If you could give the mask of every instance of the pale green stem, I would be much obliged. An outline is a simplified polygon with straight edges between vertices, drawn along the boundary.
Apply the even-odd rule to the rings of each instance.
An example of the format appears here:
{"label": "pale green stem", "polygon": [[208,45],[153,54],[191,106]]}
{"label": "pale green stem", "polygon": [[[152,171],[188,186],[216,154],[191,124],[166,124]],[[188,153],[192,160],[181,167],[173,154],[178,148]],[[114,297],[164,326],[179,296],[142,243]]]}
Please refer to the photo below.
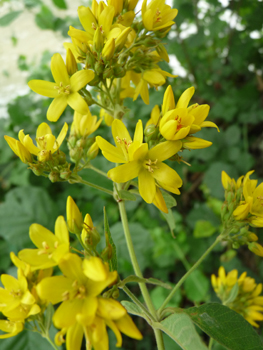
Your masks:
{"label": "pale green stem", "polygon": [[222,239],[221,235],[219,235],[215,241],[206,251],[199,259],[186,273],[179,281],[167,297],[158,311],[158,314],[159,316],[165,307],[173,297],[174,295],[181,286],[192,272],[197,268],[206,257],[214,248]]}
{"label": "pale green stem", "polygon": [[212,350],[213,342],[213,338],[210,338],[209,345],[209,350]]}
{"label": "pale green stem", "polygon": [[[118,202],[121,219],[124,231],[124,233],[129,253],[135,274],[139,277],[143,278],[143,276],[138,263],[135,252],[131,237],[130,231],[129,229],[127,216],[125,206],[125,202],[121,200]],[[147,288],[145,283],[139,283],[140,288],[144,299],[147,306],[151,314],[155,321],[158,321],[156,311],[154,307]],[[154,329],[157,345],[158,350],[164,350],[164,345],[161,330]],[[117,189],[121,191],[121,185],[117,183]]]}
{"label": "pale green stem", "polygon": [[50,344],[53,348],[53,349],[58,350],[60,349],[52,342],[52,341],[49,336],[49,334],[44,334],[46,335],[42,335]]}
{"label": "pale green stem", "polygon": [[106,173],[90,164],[84,168],[86,169],[90,169],[94,171],[107,178],[108,178],[107,173]]}
{"label": "pale green stem", "polygon": [[113,112],[113,111],[105,106],[104,106],[95,100],[94,99],[94,103],[103,109],[107,110],[108,112],[112,114]]}
{"label": "pale green stem", "polygon": [[73,179],[69,179],[69,182],[72,183],[81,183],[96,189],[108,194],[112,196],[113,196],[113,191],[109,190],[105,188],[94,184],[82,179],[81,177],[77,177],[76,179],[76,177]]}

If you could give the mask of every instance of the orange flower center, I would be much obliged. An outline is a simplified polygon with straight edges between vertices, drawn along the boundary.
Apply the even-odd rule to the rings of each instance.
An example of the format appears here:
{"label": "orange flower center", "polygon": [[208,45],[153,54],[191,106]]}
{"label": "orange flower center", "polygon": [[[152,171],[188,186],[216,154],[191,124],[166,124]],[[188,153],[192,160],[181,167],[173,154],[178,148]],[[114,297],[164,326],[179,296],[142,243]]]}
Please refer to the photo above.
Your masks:
{"label": "orange flower center", "polygon": [[146,160],[144,163],[144,167],[151,173],[153,173],[155,169],[159,169],[158,168],[156,165],[158,161],[158,159],[157,159],[154,161],[153,161],[150,159]]}

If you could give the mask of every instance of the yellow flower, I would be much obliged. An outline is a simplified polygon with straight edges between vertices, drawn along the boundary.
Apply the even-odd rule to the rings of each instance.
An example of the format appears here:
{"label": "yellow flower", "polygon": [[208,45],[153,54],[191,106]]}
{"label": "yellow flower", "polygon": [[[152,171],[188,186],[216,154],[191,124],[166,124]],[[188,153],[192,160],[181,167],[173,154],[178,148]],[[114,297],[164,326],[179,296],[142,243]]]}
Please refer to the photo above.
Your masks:
{"label": "yellow flower", "polygon": [[[163,116],[160,122],[160,131],[164,138],[168,140],[180,140],[186,138],[190,134],[200,131],[202,127],[218,127],[213,123],[205,120],[208,114],[210,107],[207,105],[201,105],[195,104],[188,107],[189,102],[195,92],[194,87],[185,90],[178,100],[176,107],[174,107],[175,103],[171,87],[168,87],[165,93],[162,108]],[[204,140],[195,138],[186,140],[185,148],[202,148],[210,146],[211,143]]]}
{"label": "yellow flower", "polygon": [[166,77],[176,77],[176,75],[173,75],[160,69],[161,68],[155,68],[157,69],[152,69],[146,70],[142,73],[137,74],[132,72],[132,79],[135,85],[136,85],[135,92],[132,100],[136,100],[140,94],[145,104],[149,104],[149,98],[148,83],[152,87],[158,88],[156,87],[163,85],[166,81]]}
{"label": "yellow flower", "polygon": [[21,321],[20,321],[1,320],[0,321],[0,330],[4,332],[5,332],[5,334],[1,334],[0,337],[0,339],[4,339],[15,336],[19,333],[24,329],[24,323]]}
{"label": "yellow flower", "polygon": [[122,163],[126,163],[131,160],[133,160],[133,155],[135,150],[142,144],[143,138],[143,129],[141,120],[137,123],[136,128],[134,135],[133,142],[128,131],[126,127],[122,121],[115,119],[112,124],[112,134],[116,147],[115,147],[103,138],[99,136],[96,137],[96,141],[103,154],[105,158],[112,162]]}
{"label": "yellow flower", "polygon": [[66,209],[67,213],[67,222],[69,230],[71,233],[80,234],[82,230],[83,224],[83,218],[81,213],[79,209],[74,201],[71,196],[68,196],[67,201]]}
{"label": "yellow flower", "polygon": [[73,122],[71,128],[71,133],[76,133],[78,138],[83,137],[87,137],[95,131],[97,130],[100,125],[102,121],[102,119],[97,120],[97,116],[92,116],[89,110],[88,109],[88,113],[86,115],[82,115],[77,112],[74,113],[74,117]]}
{"label": "yellow flower", "polygon": [[37,156],[39,161],[45,162],[50,159],[51,154],[57,151],[61,145],[68,131],[68,126],[66,122],[56,140],[55,136],[52,133],[51,128],[45,123],[41,123],[38,127],[36,134],[36,140],[37,146],[35,146],[32,140],[29,135],[25,135],[23,130],[20,130],[18,135],[20,141],[27,150],[32,154]]}
{"label": "yellow flower", "polygon": [[46,269],[57,265],[64,255],[69,252],[69,235],[66,223],[63,216],[59,216],[56,221],[55,226],[55,235],[50,231],[41,225],[37,224],[31,224],[29,234],[30,238],[37,248],[38,249],[24,249],[20,251],[18,255],[20,259],[24,261],[31,266],[32,271],[40,269]]}
{"label": "yellow flower", "polygon": [[110,170],[107,175],[116,183],[123,183],[135,178],[138,176],[139,182],[139,191],[143,199],[148,203],[153,203],[158,185],[166,190],[176,194],[181,194],[178,188],[182,186],[182,181],[177,172],[162,162],[171,157],[181,149],[181,142],[174,143],[169,141],[161,143],[149,150],[147,144],[142,142],[142,124],[140,120],[137,124],[133,143],[125,126],[121,121],[115,120],[112,125],[112,133],[117,146],[116,148],[102,138],[97,136],[96,140],[105,158],[112,162],[119,163],[127,163]]}
{"label": "yellow flower", "polygon": [[[260,327],[255,321],[263,321],[263,296],[260,295],[262,291],[262,284],[256,284],[254,279],[246,276],[247,274],[246,272],[242,273],[238,279],[238,274],[237,270],[233,270],[226,275],[225,270],[221,265],[218,272],[218,278],[214,275],[211,276],[212,285],[219,298],[221,299],[222,303],[240,314],[252,325],[255,327]],[[233,288],[238,288],[237,294],[234,300],[230,298],[230,294]]]}
{"label": "yellow flower", "polygon": [[172,20],[177,16],[178,10],[176,9],[171,9],[171,7],[170,6],[165,4],[165,0],[151,0],[151,1],[147,6],[147,0],[144,0],[141,11],[142,11],[142,13],[143,23],[146,29],[150,31],[156,31],[167,28],[171,27],[174,23]]}
{"label": "yellow flower", "polygon": [[96,349],[108,349],[108,336],[106,330],[106,326],[110,327],[116,335],[118,347],[122,345],[120,331],[137,339],[141,339],[141,335],[132,321],[127,315],[127,312],[121,304],[115,300],[100,297],[100,293],[107,287],[116,281],[117,277],[117,271],[110,272],[107,264],[103,263],[98,257],[93,257],[86,259],[82,262],[81,258],[74,254],[67,254],[59,265],[63,275],[43,279],[36,288],[42,299],[47,300],[54,304],[62,302],[56,311],[53,317],[54,326],[61,329],[56,338],[57,345],[63,343],[63,337],[66,333],[66,344],[68,350],[79,350],[81,346],[83,334],[85,334],[86,342],[92,345]]}
{"label": "yellow flower", "polygon": [[9,146],[16,155],[20,158],[23,163],[31,163],[33,160],[31,154],[23,144],[19,141],[9,136],[5,135],[4,137]]}
{"label": "yellow flower", "polygon": [[5,274],[1,275],[1,282],[5,288],[0,288],[0,301],[1,299],[0,311],[8,318],[13,321],[22,321],[28,317],[32,315],[38,314],[40,311],[40,307],[35,303],[36,301],[33,295],[28,289],[28,283],[21,269],[18,269],[17,276],[18,274],[18,279],[12,276]]}
{"label": "yellow flower", "polygon": [[54,99],[48,109],[47,114],[47,119],[51,121],[57,121],[65,109],[68,104],[71,108],[84,115],[88,112],[88,105],[78,92],[81,89],[87,85],[95,76],[93,71],[89,70],[82,70],[75,73],[70,77],[69,76],[66,66],[60,54],[57,53],[53,55],[51,62],[51,71],[55,82],[51,82],[39,80],[31,80],[28,84],[33,91],[44,96],[54,98]]}
{"label": "yellow flower", "polygon": [[251,225],[257,227],[263,227],[263,182],[257,187],[257,180],[252,180],[248,177],[255,171],[249,171],[245,176],[243,182],[243,199],[238,207],[234,210],[233,214],[236,220],[240,221],[244,220],[248,220]]}
{"label": "yellow flower", "polygon": [[233,189],[234,190],[238,190],[242,185],[242,181],[244,177],[244,176],[239,177],[239,178],[236,183],[235,179],[231,179],[228,174],[224,171],[222,171],[221,176],[221,178],[222,184],[225,190]]}

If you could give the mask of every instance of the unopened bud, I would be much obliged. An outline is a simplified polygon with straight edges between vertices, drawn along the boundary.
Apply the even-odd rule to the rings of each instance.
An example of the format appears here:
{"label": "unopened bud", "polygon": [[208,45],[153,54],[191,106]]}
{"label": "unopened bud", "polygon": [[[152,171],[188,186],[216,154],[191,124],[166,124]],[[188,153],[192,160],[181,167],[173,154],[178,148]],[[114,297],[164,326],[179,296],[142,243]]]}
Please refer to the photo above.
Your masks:
{"label": "unopened bud", "polygon": [[112,249],[111,245],[109,245],[103,249],[101,253],[101,258],[102,256],[103,260],[111,260],[112,256]]}
{"label": "unopened bud", "polygon": [[82,158],[83,154],[83,149],[81,148],[77,148],[77,147],[75,148],[70,150],[70,152],[69,152],[71,160],[76,163],[77,162]]}
{"label": "unopened bud", "polygon": [[119,291],[119,289],[115,289],[112,294],[112,296],[114,299],[118,299],[120,294]]}
{"label": "unopened bud", "polygon": [[99,150],[99,148],[96,142],[95,141],[89,149],[87,153],[87,157],[89,161],[93,159],[95,159],[98,154]]}
{"label": "unopened bud", "polygon": [[115,66],[117,67],[114,67],[113,72],[115,77],[117,78],[121,78],[125,76],[126,72],[126,71],[123,67],[119,66]]}
{"label": "unopened bud", "polygon": [[248,232],[247,239],[249,242],[253,242],[258,241],[258,237],[255,233],[251,232]]}
{"label": "unopened bud", "polygon": [[95,65],[95,71],[97,75],[99,75],[103,73],[104,69],[104,65],[102,61],[100,60],[101,61],[97,61]]}
{"label": "unopened bud", "polygon": [[240,246],[241,245],[237,242],[234,242],[232,245],[233,249],[238,249]]}
{"label": "unopened bud", "polygon": [[76,144],[77,140],[76,136],[74,135],[76,134],[73,134],[69,136],[68,143],[69,148],[74,148]]}
{"label": "unopened bud", "polygon": [[70,177],[72,173],[73,172],[69,170],[65,170],[65,171],[60,172],[60,177],[65,180],[68,180]]}
{"label": "unopened bud", "polygon": [[100,81],[100,77],[99,76],[95,74],[95,76],[93,80],[88,83],[88,85],[93,86],[99,85],[98,84]]}
{"label": "unopened bud", "polygon": [[236,205],[232,202],[228,205],[228,210],[230,215],[232,215]]}
{"label": "unopened bud", "polygon": [[102,51],[102,56],[104,60],[109,60],[113,57],[115,49],[115,39],[111,38],[113,39],[108,40],[105,45]]}
{"label": "unopened bud", "polygon": [[103,48],[104,40],[103,36],[99,27],[97,27],[97,30],[96,28],[95,33],[93,39],[93,46],[98,53],[100,53],[101,52]]}
{"label": "unopened bud", "polygon": [[60,181],[60,174],[56,172],[52,172],[49,174],[49,178],[52,183],[54,183]]}
{"label": "unopened bud", "polygon": [[109,78],[113,76],[113,70],[110,66],[110,68],[106,68],[103,73],[103,79],[105,79]]}
{"label": "unopened bud", "polygon": [[71,50],[69,49],[67,49],[66,61],[66,65],[67,71],[70,76],[74,74],[74,73],[78,71],[78,69],[77,65],[76,60]]}
{"label": "unopened bud", "polygon": [[39,161],[41,162],[45,162],[51,159],[52,156],[50,151],[44,150],[43,150],[39,152],[37,156]]}
{"label": "unopened bud", "polygon": [[147,142],[151,141],[149,140],[157,139],[159,131],[158,126],[157,128],[154,124],[150,124],[152,125],[149,125],[145,128],[144,133],[145,136],[147,140],[145,141]]}
{"label": "unopened bud", "polygon": [[62,165],[66,163],[66,154],[63,152],[59,150],[58,151],[56,154],[56,158],[58,161],[60,166],[61,165]]}
{"label": "unopened bud", "polygon": [[66,211],[67,213],[67,221],[68,227],[70,232],[76,234],[80,234],[82,230],[83,222],[83,218],[81,213],[79,209],[74,201],[71,196],[68,196],[67,201]]}

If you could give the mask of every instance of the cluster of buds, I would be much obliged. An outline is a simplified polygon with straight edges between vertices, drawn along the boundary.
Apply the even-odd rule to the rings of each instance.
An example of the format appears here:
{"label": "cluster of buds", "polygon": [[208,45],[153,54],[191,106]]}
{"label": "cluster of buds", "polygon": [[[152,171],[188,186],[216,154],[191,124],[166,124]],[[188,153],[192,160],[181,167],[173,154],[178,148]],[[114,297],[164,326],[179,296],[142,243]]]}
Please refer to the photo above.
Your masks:
{"label": "cluster of buds", "polygon": [[67,180],[71,176],[70,165],[66,160],[66,154],[59,149],[68,131],[68,126],[66,122],[57,138],[53,135],[50,127],[45,123],[39,124],[36,134],[36,146],[30,136],[24,134],[23,130],[20,130],[18,135],[19,141],[13,138],[5,135],[5,139],[13,151],[22,161],[28,165],[35,175],[48,177],[52,182],[63,181]]}
{"label": "cluster of buds", "polygon": [[102,119],[97,120],[97,116],[92,116],[89,109],[87,115],[82,115],[75,111],[73,122],[71,128],[70,135],[68,141],[68,145],[70,157],[73,162],[77,164],[82,160],[86,164],[96,157],[98,153],[98,147],[95,141],[95,138],[88,138],[92,133],[97,130],[101,123]]}
{"label": "cluster of buds", "polygon": [[257,188],[257,180],[252,180],[249,178],[253,171],[248,172],[245,176],[241,176],[236,182],[233,178],[232,180],[223,170],[222,175],[222,184],[225,190],[225,200],[222,207],[221,216],[224,227],[227,233],[224,238],[228,241],[232,243],[233,248],[237,249],[242,245],[247,245],[250,250],[257,255],[263,256],[263,247],[257,242],[258,238],[257,235],[249,230],[249,226],[256,227],[263,227],[263,208],[262,204],[263,196],[263,184],[260,184]]}
{"label": "cluster of buds", "polygon": [[214,275],[211,276],[212,285],[217,295],[223,304],[227,306],[243,316],[249,323],[258,328],[259,326],[256,321],[263,321],[263,296],[261,295],[262,289],[262,284],[256,284],[254,278],[248,277],[246,272],[242,273],[238,279],[238,270],[232,270],[226,275],[225,269],[221,266],[218,272],[218,278]]}

